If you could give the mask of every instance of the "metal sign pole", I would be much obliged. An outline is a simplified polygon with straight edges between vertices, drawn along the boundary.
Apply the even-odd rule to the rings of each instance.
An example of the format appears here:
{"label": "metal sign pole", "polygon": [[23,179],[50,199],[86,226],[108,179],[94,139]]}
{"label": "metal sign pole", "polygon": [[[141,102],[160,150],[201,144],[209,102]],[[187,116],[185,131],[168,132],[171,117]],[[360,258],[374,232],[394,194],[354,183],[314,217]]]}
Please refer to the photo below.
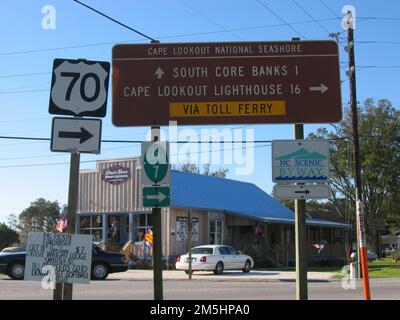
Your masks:
{"label": "metal sign pole", "polygon": [[[308,300],[307,270],[307,239],[306,234],[305,211],[306,207],[305,200],[297,199],[295,201],[295,227],[296,245],[295,243],[296,251],[296,300]],[[295,139],[304,139],[304,128],[303,124],[294,124],[294,133]]]}
{"label": "metal sign pole", "polygon": [[190,207],[188,210],[188,222],[187,226],[188,228],[187,232],[188,240],[188,247],[189,265],[189,270],[188,268],[189,275],[189,279],[192,279],[192,210]]}
{"label": "metal sign pole", "polygon": [[[161,216],[161,208],[157,207],[158,208],[152,208],[153,235],[153,274],[154,296],[154,300],[163,300],[162,260],[162,230],[161,223],[162,225]],[[151,127],[151,135],[152,141],[160,141],[160,127]]]}

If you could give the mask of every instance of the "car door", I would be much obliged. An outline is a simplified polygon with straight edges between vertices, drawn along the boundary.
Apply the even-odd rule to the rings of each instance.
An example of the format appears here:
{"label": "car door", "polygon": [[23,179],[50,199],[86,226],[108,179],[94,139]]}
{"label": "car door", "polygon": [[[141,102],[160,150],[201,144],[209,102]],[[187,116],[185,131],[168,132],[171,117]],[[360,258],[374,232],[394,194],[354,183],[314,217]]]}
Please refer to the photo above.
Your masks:
{"label": "car door", "polygon": [[245,261],[243,261],[243,256],[238,253],[238,251],[237,251],[231,247],[227,247],[227,249],[230,253],[232,264],[232,268],[237,269],[242,269],[244,265]]}
{"label": "car door", "polygon": [[235,258],[231,251],[229,247],[225,246],[220,248],[221,255],[223,252],[223,255],[224,269],[234,269],[235,267]]}

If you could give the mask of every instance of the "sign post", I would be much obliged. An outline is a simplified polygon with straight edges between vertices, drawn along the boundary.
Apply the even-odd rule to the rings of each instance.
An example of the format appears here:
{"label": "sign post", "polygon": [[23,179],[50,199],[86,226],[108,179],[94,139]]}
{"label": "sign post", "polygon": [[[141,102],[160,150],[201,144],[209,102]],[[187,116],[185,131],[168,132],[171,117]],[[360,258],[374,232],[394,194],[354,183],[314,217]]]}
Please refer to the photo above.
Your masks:
{"label": "sign post", "polygon": [[[70,171],[69,184],[67,216],[67,233],[71,234],[75,234],[75,223],[77,208],[78,199],[79,177],[80,157],[80,153],[71,153]],[[64,283],[63,294],[63,300],[72,300],[73,287],[72,283]]]}
{"label": "sign post", "polygon": [[[152,207],[153,234],[153,276],[154,296],[154,300],[163,300],[163,291],[162,268],[162,232],[161,207]],[[151,137],[154,142],[160,141],[160,127],[151,127]],[[159,174],[148,174],[151,176],[149,178],[153,177],[157,181],[159,181]],[[145,168],[142,168],[142,171],[145,171]],[[142,154],[143,159],[146,157]],[[157,152],[158,156],[160,154]],[[165,174],[163,178],[167,175]]]}
{"label": "sign post", "polygon": [[[307,269],[307,248],[306,225],[305,217],[306,209],[306,204],[304,199],[295,199],[295,233],[296,269],[296,296],[297,300],[307,300],[308,298]],[[303,124],[294,124],[294,139],[304,139],[304,128]]]}
{"label": "sign post", "polygon": [[[53,118],[51,145],[51,151],[71,153],[67,216],[67,234],[75,234],[75,221],[77,209],[80,159],[80,153],[100,153],[101,129],[101,119],[82,119],[81,116],[105,117],[106,112],[110,66],[109,62],[96,61],[61,59],[54,59],[49,106],[49,114],[72,115],[74,118],[63,118],[57,117]],[[53,300],[72,300],[73,283],[57,283],[53,292]]]}

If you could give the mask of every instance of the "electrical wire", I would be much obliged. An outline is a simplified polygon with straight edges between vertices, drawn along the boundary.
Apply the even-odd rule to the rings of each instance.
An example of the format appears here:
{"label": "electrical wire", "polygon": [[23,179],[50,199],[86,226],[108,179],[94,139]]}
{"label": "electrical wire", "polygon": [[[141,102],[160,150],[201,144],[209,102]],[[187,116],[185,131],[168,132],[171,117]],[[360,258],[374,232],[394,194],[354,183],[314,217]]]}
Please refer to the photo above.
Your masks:
{"label": "electrical wire", "polygon": [[244,40],[242,38],[234,33],[227,30],[227,29],[211,19],[200,12],[196,10],[181,0],[177,0],[180,4],[188,9],[198,15],[204,19],[208,21],[219,28],[229,33],[234,37],[240,40]]}
{"label": "electrical wire", "polygon": [[80,1],[76,0],[71,0],[87,8],[104,17],[128,29],[129,30],[134,32],[152,41],[153,42],[155,42],[158,41],[153,38],[144,34],[144,33],[137,31],[139,30],[134,29],[119,21],[109,16],[90,6]]}
{"label": "electrical wire", "polygon": [[299,35],[301,38],[306,39],[308,39],[302,34],[290,24],[287,22],[277,14],[273,11],[264,3],[260,0],[256,0],[259,4],[269,12],[272,14],[287,26]]}
{"label": "electrical wire", "polygon": [[[131,40],[126,40],[110,42],[87,44],[61,47],[34,49],[22,51],[0,52],[0,56],[16,55],[23,54],[39,53],[43,52],[52,51],[74,49],[80,48],[100,46],[109,45],[114,45],[117,43],[127,43],[138,42],[143,41],[140,39],[135,39]],[[175,35],[160,36],[158,39],[169,39],[185,37],[203,36],[205,35],[218,34],[227,32],[246,31],[263,29],[279,27],[286,26],[285,22],[284,23],[276,24],[257,26],[244,27],[242,28],[227,29],[223,31],[211,31],[194,33],[190,33]],[[312,20],[301,21],[294,22],[288,23],[292,25],[297,25],[313,23],[315,22]],[[320,22],[325,22],[338,20],[338,18],[325,18],[317,20]]]}
{"label": "electrical wire", "polygon": [[331,34],[332,33],[328,30],[306,10],[305,11],[304,7],[299,4],[296,0],[292,0],[293,3],[302,11],[308,16],[318,25],[326,32],[329,34]]}

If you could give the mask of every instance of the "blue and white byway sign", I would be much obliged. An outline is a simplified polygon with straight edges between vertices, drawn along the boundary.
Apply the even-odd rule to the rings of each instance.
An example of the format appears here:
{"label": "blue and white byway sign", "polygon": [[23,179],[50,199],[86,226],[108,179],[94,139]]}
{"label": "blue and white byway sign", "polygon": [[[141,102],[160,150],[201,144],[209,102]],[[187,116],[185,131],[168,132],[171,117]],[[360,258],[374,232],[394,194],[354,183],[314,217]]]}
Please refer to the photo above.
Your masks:
{"label": "blue and white byway sign", "polygon": [[279,183],[287,183],[285,184],[300,182],[328,182],[330,175],[329,150],[329,144],[328,140],[274,140],[272,143],[272,171],[273,181]]}

